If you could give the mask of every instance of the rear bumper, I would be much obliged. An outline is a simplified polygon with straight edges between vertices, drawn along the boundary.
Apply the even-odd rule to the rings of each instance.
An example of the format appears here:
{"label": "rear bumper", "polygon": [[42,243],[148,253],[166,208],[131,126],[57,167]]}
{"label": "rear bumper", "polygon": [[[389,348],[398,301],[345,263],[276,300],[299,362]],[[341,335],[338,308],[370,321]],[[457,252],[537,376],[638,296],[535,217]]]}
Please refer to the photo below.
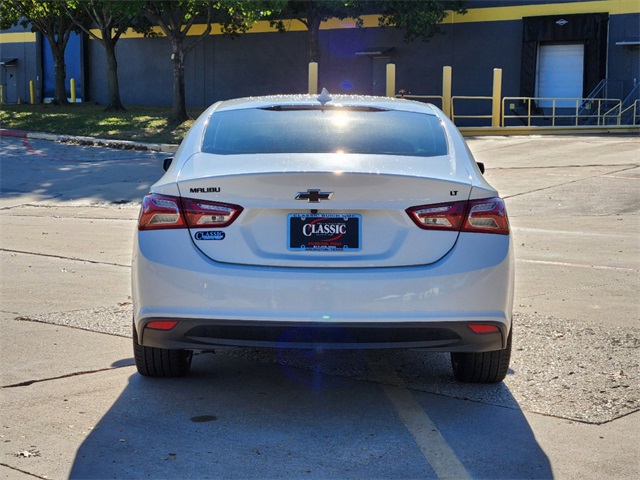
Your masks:
{"label": "rear bumper", "polygon": [[[139,232],[134,245],[132,274],[134,321],[142,345],[163,348],[205,350],[219,346],[288,347],[309,348],[321,345],[326,348],[427,348],[432,350],[478,352],[504,348],[511,325],[514,271],[510,237],[501,235],[462,233],[453,249],[435,264],[392,268],[304,268],[256,267],[218,263],[207,258],[193,245],[186,230]],[[151,330],[145,327],[152,320],[175,320],[180,323],[170,331]],[[468,327],[469,323],[494,324],[501,331],[483,335],[474,334]]]}
{"label": "rear bumper", "polygon": [[[320,347],[326,349],[424,348],[434,351],[453,351],[478,352],[505,349],[508,333],[507,326],[499,322],[486,322],[498,327],[499,332],[476,334],[469,328],[467,323],[457,322],[399,323],[317,323],[295,324],[288,322],[235,321],[211,319],[149,318],[143,322],[139,336],[140,343],[146,346],[173,349],[205,350],[228,346],[314,349]],[[179,322],[170,330],[158,330],[145,327],[150,321],[161,321],[174,320]]]}

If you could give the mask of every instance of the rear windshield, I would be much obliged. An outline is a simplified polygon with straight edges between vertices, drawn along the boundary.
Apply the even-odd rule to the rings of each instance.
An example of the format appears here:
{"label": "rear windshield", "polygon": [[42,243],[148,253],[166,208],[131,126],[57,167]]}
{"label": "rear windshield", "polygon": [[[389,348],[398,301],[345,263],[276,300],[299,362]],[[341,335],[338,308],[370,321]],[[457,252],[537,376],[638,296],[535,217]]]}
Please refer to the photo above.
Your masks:
{"label": "rear windshield", "polygon": [[336,107],[314,108],[299,108],[274,107],[265,109],[244,109],[219,112],[212,115],[204,135],[202,152],[225,155],[268,153],[351,153],[420,156],[428,157],[447,154],[447,144],[444,130],[438,118],[434,115],[397,111],[370,109],[352,109]]}

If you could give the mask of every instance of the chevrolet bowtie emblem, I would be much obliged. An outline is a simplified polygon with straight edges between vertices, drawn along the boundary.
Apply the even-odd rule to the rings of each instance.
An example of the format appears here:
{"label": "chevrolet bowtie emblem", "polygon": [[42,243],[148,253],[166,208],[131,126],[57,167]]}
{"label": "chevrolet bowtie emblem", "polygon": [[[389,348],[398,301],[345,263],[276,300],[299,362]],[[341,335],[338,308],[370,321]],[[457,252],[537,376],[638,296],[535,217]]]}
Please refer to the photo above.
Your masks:
{"label": "chevrolet bowtie emblem", "polygon": [[333,192],[322,192],[318,189],[310,189],[305,192],[298,192],[295,198],[297,200],[306,200],[310,203],[318,203],[322,200],[328,200],[332,198]]}

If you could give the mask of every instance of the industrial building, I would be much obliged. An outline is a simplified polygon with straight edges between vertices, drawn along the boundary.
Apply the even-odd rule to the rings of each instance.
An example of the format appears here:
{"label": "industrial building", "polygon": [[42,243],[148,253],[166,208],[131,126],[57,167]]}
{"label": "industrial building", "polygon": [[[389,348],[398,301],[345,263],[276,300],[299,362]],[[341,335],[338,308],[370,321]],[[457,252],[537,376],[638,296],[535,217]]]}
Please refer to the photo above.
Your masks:
{"label": "industrial building", "polygon": [[[395,63],[395,90],[410,96],[433,96],[436,105],[443,86],[443,66],[452,67],[451,93],[459,99],[460,123],[483,125],[489,104],[466,102],[464,97],[491,96],[494,68],[502,69],[501,96],[511,98],[505,109],[515,112],[533,108],[522,97],[540,99],[533,103],[535,108],[573,108],[572,100],[554,102],[544,99],[612,99],[620,102],[617,112],[627,109],[639,98],[640,62],[640,4],[637,0],[527,1],[471,1],[465,15],[450,12],[441,26],[443,33],[426,42],[403,42],[403,32],[394,28],[379,28],[376,15],[364,16],[364,27],[356,28],[353,21],[330,20],[321,26],[318,84],[331,92],[385,95],[386,64]],[[277,32],[266,22],[258,22],[250,32],[233,39],[213,32],[186,57],[186,107],[203,108],[218,100],[236,97],[283,93],[306,92],[308,79],[307,32],[300,22],[291,19],[286,33]],[[122,102],[126,105],[170,105],[172,100],[172,68],[170,42],[165,38],[146,38],[131,32],[119,41],[116,49]],[[29,80],[35,84],[35,102],[44,101],[53,94],[53,66],[47,41],[39,34],[15,28],[0,33],[0,71],[4,102],[12,103],[29,101]],[[67,48],[67,79],[75,78],[78,100],[107,103],[106,61],[103,46],[84,35],[75,35]],[[467,112],[478,112],[476,120],[463,118]],[[618,104],[610,102],[597,107],[610,108]],[[638,117],[633,109],[632,123]]]}

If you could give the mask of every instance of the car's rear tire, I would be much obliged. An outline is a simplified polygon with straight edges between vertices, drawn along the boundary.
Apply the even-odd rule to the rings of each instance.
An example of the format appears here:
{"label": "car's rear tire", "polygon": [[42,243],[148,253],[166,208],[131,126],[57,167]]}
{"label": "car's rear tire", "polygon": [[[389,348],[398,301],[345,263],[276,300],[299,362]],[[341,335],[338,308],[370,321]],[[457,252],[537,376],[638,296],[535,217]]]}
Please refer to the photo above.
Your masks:
{"label": "car's rear tire", "polygon": [[457,380],[461,382],[472,383],[497,383],[503,381],[508,372],[512,347],[512,328],[507,339],[507,345],[505,349],[500,350],[476,353],[456,352],[451,352],[451,359],[454,375]]}
{"label": "car's rear tire", "polygon": [[151,377],[179,377],[186,376],[190,369],[193,353],[188,350],[178,350],[157,348],[144,346],[139,344],[137,332],[135,326],[133,328],[133,343],[135,363],[138,371],[141,375]]}

